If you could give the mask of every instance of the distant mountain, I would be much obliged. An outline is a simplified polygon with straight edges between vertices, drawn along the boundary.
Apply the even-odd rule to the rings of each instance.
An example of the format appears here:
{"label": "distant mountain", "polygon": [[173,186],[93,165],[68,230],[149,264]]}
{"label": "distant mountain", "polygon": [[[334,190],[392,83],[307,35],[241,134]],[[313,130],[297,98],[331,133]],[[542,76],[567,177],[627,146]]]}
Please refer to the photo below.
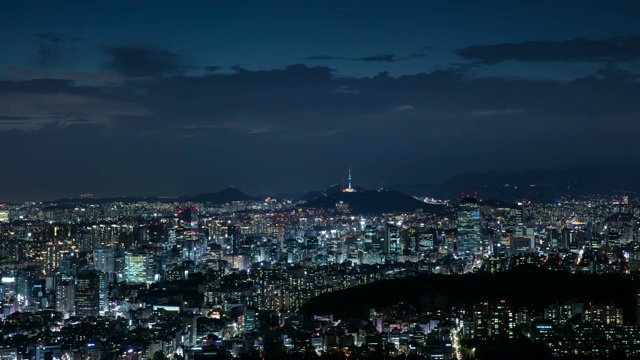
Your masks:
{"label": "distant mountain", "polygon": [[162,202],[166,203],[173,202],[191,202],[215,204],[222,204],[229,203],[233,201],[256,201],[262,198],[253,197],[245,194],[240,190],[236,188],[228,188],[215,193],[210,193],[195,195],[188,195],[176,197],[120,197],[98,198],[66,198],[48,202],[60,206],[67,204],[101,204],[113,202],[132,203],[143,202]]}
{"label": "distant mountain", "polygon": [[299,199],[307,202],[322,198],[325,198],[329,196],[334,195],[341,192],[343,188],[340,184],[335,184],[330,187],[322,191],[310,191]]}
{"label": "distant mountain", "polygon": [[279,200],[282,199],[295,201],[301,199],[306,194],[298,191],[292,191],[294,192],[282,193],[279,194],[261,195],[257,197],[264,198],[270,197]]}
{"label": "distant mountain", "polygon": [[312,208],[335,209],[337,203],[342,202],[348,204],[351,213],[357,214],[378,213],[411,212],[421,209],[425,212],[434,213],[439,213],[444,210],[444,206],[438,205],[428,204],[409,196],[396,191],[380,190],[382,191],[373,191],[361,190],[357,192],[339,192],[325,196],[307,202],[302,206]]}
{"label": "distant mountain", "polygon": [[59,208],[67,208],[74,204],[103,204],[115,202],[119,202],[128,204],[140,202],[168,202],[177,201],[175,197],[151,197],[129,196],[125,196],[121,197],[92,198],[66,198],[49,201],[44,201],[44,203],[51,204],[48,206],[55,206]]}
{"label": "distant mountain", "polygon": [[640,194],[640,167],[634,163],[592,161],[567,169],[501,172],[495,171],[458,174],[440,184],[433,185],[427,184],[416,184],[412,185],[394,184],[387,188],[409,195],[421,197],[425,196],[448,199],[459,199],[463,194],[468,195],[477,193],[478,198],[502,199],[508,201],[515,201],[525,199],[541,201],[553,201],[564,196],[578,197],[593,194]]}
{"label": "distant mountain", "polygon": [[220,191],[216,193],[211,193],[189,196],[183,196],[178,198],[177,201],[186,202],[194,202],[203,203],[220,204],[229,203],[233,201],[256,201],[261,199],[247,195],[237,188],[231,187]]}
{"label": "distant mountain", "polygon": [[498,199],[489,199],[487,200],[482,200],[478,202],[480,206],[487,206],[495,208],[505,208],[514,209],[518,208],[518,204],[514,202],[510,202]]}
{"label": "distant mountain", "polygon": [[309,202],[310,201],[314,201],[314,200],[323,198],[327,196],[323,191],[308,191],[304,196],[300,198],[300,200]]}

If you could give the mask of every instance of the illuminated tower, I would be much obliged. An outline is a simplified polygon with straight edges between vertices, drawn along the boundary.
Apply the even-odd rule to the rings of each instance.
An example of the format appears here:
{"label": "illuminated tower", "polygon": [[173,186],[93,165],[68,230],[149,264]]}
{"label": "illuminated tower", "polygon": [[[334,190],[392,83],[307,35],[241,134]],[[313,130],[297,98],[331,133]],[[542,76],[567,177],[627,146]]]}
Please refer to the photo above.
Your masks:
{"label": "illuminated tower", "polygon": [[343,188],[343,192],[355,192],[355,190],[352,186],[352,179],[351,172],[351,168],[349,165],[348,178],[348,187],[344,189]]}
{"label": "illuminated tower", "polygon": [[457,215],[458,219],[458,232],[457,236],[458,242],[458,252],[469,252],[472,254],[478,254],[481,250],[481,220],[479,206],[476,199],[472,197],[464,197],[459,204]]}

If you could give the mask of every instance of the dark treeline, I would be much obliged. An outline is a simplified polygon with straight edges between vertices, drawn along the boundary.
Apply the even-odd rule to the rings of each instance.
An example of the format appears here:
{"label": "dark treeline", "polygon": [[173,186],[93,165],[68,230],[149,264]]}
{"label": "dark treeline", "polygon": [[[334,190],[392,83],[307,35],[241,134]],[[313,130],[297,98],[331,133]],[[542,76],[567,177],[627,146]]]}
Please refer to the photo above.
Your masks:
{"label": "dark treeline", "polygon": [[336,292],[324,294],[309,301],[302,310],[305,315],[324,314],[331,314],[339,318],[367,317],[369,308],[379,310],[401,303],[411,304],[421,311],[433,310],[437,308],[445,310],[452,305],[469,305],[485,301],[494,302],[505,300],[516,309],[526,308],[535,311],[541,311],[546,307],[557,303],[562,304],[568,301],[582,302],[588,304],[608,305],[612,304],[623,309],[625,323],[632,323],[635,319],[635,285],[630,276],[615,274],[572,274],[567,272],[548,270],[531,265],[523,265],[508,271],[491,274],[475,274],[451,275],[429,274],[381,281]]}

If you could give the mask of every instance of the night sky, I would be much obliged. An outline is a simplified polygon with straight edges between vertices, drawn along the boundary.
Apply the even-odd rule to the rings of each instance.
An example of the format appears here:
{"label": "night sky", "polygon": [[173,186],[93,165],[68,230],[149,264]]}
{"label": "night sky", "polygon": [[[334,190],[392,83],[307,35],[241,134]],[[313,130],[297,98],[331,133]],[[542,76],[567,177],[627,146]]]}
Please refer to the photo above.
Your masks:
{"label": "night sky", "polygon": [[215,192],[232,185],[251,195],[317,190],[344,180],[351,165],[355,184],[369,189],[392,183],[438,183],[459,172],[553,168],[576,165],[586,160],[637,158],[640,152],[640,2],[636,1],[279,1],[5,1],[0,11],[0,200],[45,200],[91,193],[98,197],[130,195],[181,195]]}

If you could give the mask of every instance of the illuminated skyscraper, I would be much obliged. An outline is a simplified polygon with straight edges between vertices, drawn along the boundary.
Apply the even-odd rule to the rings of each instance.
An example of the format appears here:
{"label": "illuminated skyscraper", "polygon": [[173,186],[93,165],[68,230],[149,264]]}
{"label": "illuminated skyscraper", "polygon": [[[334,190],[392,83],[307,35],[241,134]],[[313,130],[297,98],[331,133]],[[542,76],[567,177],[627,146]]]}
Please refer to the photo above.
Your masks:
{"label": "illuminated skyscraper", "polygon": [[387,223],[385,227],[385,233],[386,249],[387,259],[393,260],[397,259],[398,255],[401,255],[403,250],[402,235],[402,229],[394,224]]}
{"label": "illuminated skyscraper", "polygon": [[75,309],[76,316],[93,316],[97,317],[99,315],[100,279],[99,271],[94,270],[83,270],[78,273],[76,280]]}
{"label": "illuminated skyscraper", "polygon": [[9,221],[9,210],[0,210],[0,223],[8,223]]}
{"label": "illuminated skyscraper", "polygon": [[62,313],[64,319],[67,319],[71,316],[75,315],[75,282],[67,280],[62,280],[57,284],[56,291],[56,304],[55,309]]}
{"label": "illuminated skyscraper", "polygon": [[113,281],[115,272],[115,249],[112,247],[108,248],[94,249],[93,254],[93,260],[95,268],[104,273],[108,275],[109,281]]}
{"label": "illuminated skyscraper", "polygon": [[152,283],[153,281],[154,259],[152,251],[142,250],[130,250],[125,253],[125,281],[128,283],[146,283],[144,282]]}
{"label": "illuminated skyscraper", "polygon": [[481,236],[481,220],[479,206],[476,199],[472,197],[466,197],[461,200],[459,205],[457,214],[458,218],[458,232],[457,236],[459,252],[469,252],[472,254],[480,253],[482,249]]}

